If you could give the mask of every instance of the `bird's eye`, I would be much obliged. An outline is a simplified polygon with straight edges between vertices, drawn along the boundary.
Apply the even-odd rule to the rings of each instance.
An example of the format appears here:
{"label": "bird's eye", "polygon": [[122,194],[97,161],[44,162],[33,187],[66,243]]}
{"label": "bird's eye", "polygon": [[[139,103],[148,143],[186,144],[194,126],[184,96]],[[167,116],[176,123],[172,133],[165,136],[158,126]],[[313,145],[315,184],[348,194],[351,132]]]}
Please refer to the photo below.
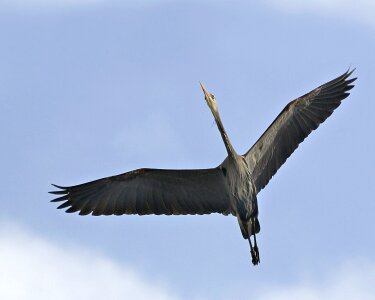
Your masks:
{"label": "bird's eye", "polygon": [[210,94],[211,98],[215,98],[216,97],[212,94]]}

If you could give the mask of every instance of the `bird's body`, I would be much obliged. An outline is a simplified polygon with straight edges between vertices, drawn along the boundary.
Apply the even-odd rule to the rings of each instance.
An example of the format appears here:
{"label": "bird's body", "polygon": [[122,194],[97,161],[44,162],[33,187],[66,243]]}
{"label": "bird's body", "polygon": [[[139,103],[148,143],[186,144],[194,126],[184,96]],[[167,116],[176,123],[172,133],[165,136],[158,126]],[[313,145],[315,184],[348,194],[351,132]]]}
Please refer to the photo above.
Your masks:
{"label": "bird's body", "polygon": [[[225,171],[227,183],[229,190],[229,195],[232,209],[235,213],[244,239],[248,239],[250,244],[253,259],[253,263],[256,264],[259,262],[259,255],[258,248],[256,243],[255,234],[260,231],[260,227],[258,219],[258,207],[256,191],[253,180],[252,181],[251,171],[244,157],[234,153],[233,157],[229,156],[227,158],[223,163],[221,167]],[[249,237],[254,234],[255,243],[254,248]]]}
{"label": "bird's body", "polygon": [[228,157],[226,161],[223,162],[222,168],[226,174],[227,184],[229,188],[229,192],[231,199],[232,209],[241,220],[247,220],[251,217],[257,217],[258,212],[257,209],[257,204],[255,188],[252,179],[250,170],[243,156],[238,155],[234,158]]}
{"label": "bird's body", "polygon": [[[62,196],[51,201],[55,202],[64,201],[58,208],[67,208],[67,212],[78,212],[82,215],[111,215],[134,214],[143,215],[148,214],[167,215],[220,213],[226,215],[232,214],[237,217],[243,237],[249,241],[253,265],[259,264],[259,252],[256,240],[256,235],[260,230],[258,218],[258,210],[257,195],[266,185],[279,168],[307,136],[331,115],[334,109],[349,95],[348,91],[353,87],[352,83],[357,78],[347,79],[353,73],[348,71],[337,78],[313,90],[309,93],[289,103],[248,152],[243,155],[238,155],[231,144],[220,118],[215,97],[201,84],[205,99],[214,117],[228,154],[227,158],[216,168],[196,170],[180,170],[140,169],[78,185],[69,187],[55,186],[61,190],[50,192]],[[255,238],[252,246],[251,236]]]}

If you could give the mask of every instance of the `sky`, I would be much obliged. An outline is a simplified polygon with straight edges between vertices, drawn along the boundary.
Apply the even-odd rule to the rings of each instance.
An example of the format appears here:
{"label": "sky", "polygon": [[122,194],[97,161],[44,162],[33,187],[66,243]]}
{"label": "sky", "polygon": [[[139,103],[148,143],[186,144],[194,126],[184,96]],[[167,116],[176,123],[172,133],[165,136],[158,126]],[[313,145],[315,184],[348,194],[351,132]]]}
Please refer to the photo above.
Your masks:
{"label": "sky", "polygon": [[[373,178],[375,143],[372,137],[375,129],[373,92],[375,36],[375,6],[372,1],[333,0],[325,1],[268,0],[255,4],[244,1],[198,1],[0,0],[0,134],[1,140],[0,157],[2,190],[0,208],[0,299],[11,299],[226,299],[235,297],[242,299],[374,299],[375,295],[374,182]],[[354,67],[358,79],[351,94],[325,123],[310,135],[282,167],[258,197],[261,231],[257,237],[261,256],[260,266],[252,266],[248,243],[242,238],[236,219],[215,214],[204,216],[119,216],[97,217],[66,214],[51,203],[50,184],[73,185],[143,167],[186,169],[215,167],[225,159],[226,151],[199,86],[201,80],[216,97],[222,120],[238,153],[245,153],[288,102]]]}

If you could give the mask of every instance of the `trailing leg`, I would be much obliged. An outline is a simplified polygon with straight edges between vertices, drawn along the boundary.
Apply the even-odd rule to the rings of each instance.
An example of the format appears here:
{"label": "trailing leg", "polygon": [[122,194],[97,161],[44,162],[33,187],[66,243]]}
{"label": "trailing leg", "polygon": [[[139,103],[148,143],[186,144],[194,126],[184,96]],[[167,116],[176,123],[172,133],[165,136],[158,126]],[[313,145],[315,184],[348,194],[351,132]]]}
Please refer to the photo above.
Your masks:
{"label": "trailing leg", "polygon": [[[256,265],[260,263],[260,259],[259,250],[257,245],[256,234],[257,233],[260,231],[259,220],[258,222],[257,218],[251,218],[248,223],[248,232],[249,234],[248,239],[249,241],[253,265]],[[254,248],[251,241],[251,235],[255,236],[254,237]]]}

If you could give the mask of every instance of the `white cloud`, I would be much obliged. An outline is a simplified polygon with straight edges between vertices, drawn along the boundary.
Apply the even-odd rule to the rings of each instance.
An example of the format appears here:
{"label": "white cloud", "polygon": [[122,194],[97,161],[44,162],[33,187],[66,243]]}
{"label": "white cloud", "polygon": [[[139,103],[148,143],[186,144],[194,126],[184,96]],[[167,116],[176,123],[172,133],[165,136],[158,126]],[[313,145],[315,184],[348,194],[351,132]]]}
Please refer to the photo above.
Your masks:
{"label": "white cloud", "polygon": [[[88,249],[51,241],[12,224],[0,222],[0,299],[14,300],[75,299],[112,299],[136,299],[171,300],[177,298],[163,282],[155,282],[136,271],[124,266],[109,258],[99,255]],[[375,263],[371,261],[353,260],[329,274],[310,280],[306,280],[288,285],[275,286],[264,282],[263,288],[253,286],[253,292],[259,296],[253,298],[259,300],[338,300],[355,299],[368,300],[375,299]],[[229,290],[223,287],[222,294],[227,295]],[[207,295],[201,295],[209,297],[212,291],[207,291]],[[234,294],[241,291],[237,288]]]}
{"label": "white cloud", "polygon": [[317,280],[311,281],[306,281],[296,284],[288,286],[270,287],[264,290],[258,300],[347,300],[357,299],[366,300],[370,300],[375,299],[375,264],[372,262],[359,260],[354,262],[348,263],[332,273],[327,277],[323,276]]}
{"label": "white cloud", "polygon": [[306,0],[302,1],[298,0],[268,0],[268,3],[286,12],[295,13],[299,13],[304,12],[317,14],[318,15],[331,16],[335,18],[343,18],[347,20],[350,20],[369,25],[375,28],[375,1],[371,0]]}
{"label": "white cloud", "polygon": [[40,300],[47,299],[88,299],[92,300],[99,299],[148,299],[167,300],[176,299],[161,282],[155,283],[131,269],[120,265],[111,259],[96,254],[86,249],[68,246],[48,240],[12,225],[6,224],[1,224],[0,235],[0,298],[9,300],[16,299],[36,299]]}

